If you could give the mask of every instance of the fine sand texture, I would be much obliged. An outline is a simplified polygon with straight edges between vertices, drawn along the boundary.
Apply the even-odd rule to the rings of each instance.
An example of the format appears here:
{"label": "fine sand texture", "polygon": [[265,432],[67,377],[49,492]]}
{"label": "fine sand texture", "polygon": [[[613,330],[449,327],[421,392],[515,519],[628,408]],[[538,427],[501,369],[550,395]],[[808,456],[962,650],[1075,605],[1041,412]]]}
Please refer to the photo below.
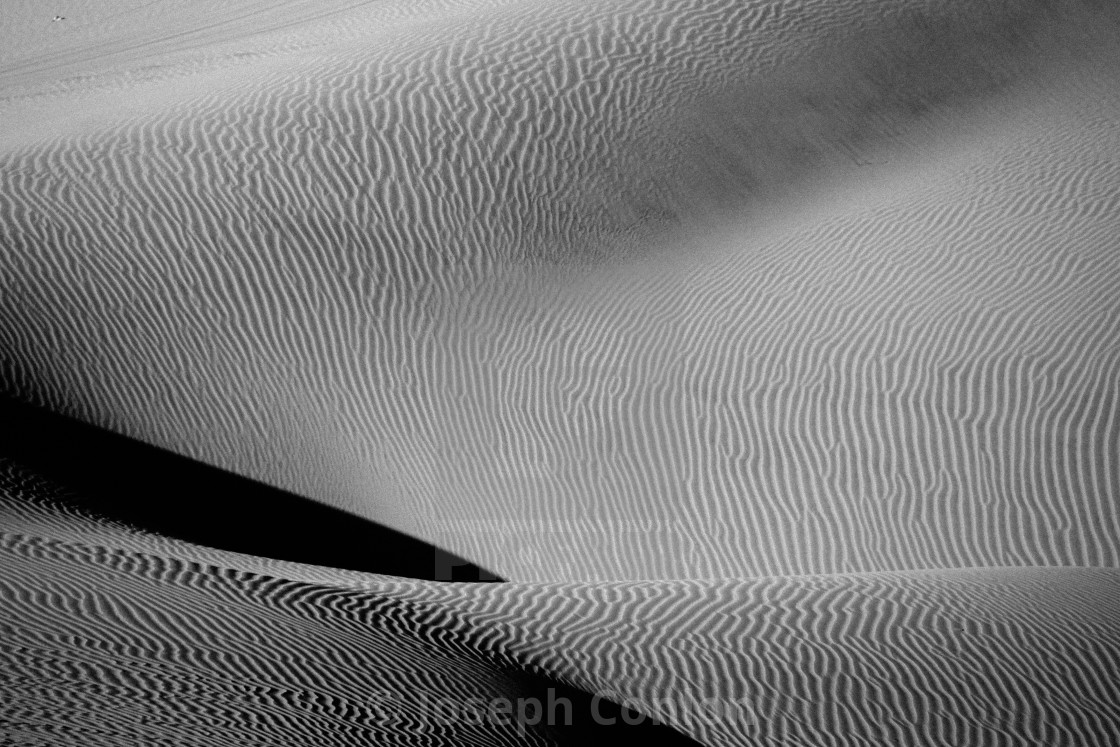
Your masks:
{"label": "fine sand texture", "polygon": [[[605,744],[628,743],[738,745],[830,744],[981,745],[1112,745],[1120,734],[1120,573],[1113,569],[1001,569],[800,577],[730,581],[455,584],[375,576],[233,554],[145,533],[67,507],[57,489],[7,461],[0,476],[0,626],[0,685],[7,696],[0,734],[20,745],[434,744]],[[504,725],[446,716],[449,708],[474,700],[547,701],[549,690],[571,702],[573,725],[550,728],[525,720]],[[628,728],[613,703],[624,704],[637,728]]]}
{"label": "fine sand texture", "polygon": [[[0,147],[0,240],[4,247],[0,332],[4,393],[324,502],[432,542],[513,580],[700,578],[1018,565],[1116,565],[1120,559],[1120,291],[1120,97],[1115,6],[1076,1],[952,3],[662,3],[629,1],[601,3],[527,2],[404,11],[374,3],[307,21],[307,3],[281,3],[258,19],[188,31],[204,19],[172,3],[160,39],[114,53],[75,79],[66,46],[13,62],[0,114],[14,123]],[[68,17],[36,33],[70,33],[91,49],[111,44]],[[243,36],[244,55],[226,48]]]}
{"label": "fine sand texture", "polygon": [[[34,436],[9,422],[0,456],[0,745],[543,744],[673,740],[711,745],[1120,745],[1120,6],[1110,0],[769,0],[0,0],[0,401],[86,423],[83,443],[48,425]],[[436,718],[424,704],[543,698],[562,691],[578,711],[572,727]],[[416,566],[428,552],[507,582],[467,584]],[[624,706],[647,721],[606,727],[591,711]],[[711,718],[689,707],[705,697],[736,709]],[[129,467],[118,435],[147,444]]]}

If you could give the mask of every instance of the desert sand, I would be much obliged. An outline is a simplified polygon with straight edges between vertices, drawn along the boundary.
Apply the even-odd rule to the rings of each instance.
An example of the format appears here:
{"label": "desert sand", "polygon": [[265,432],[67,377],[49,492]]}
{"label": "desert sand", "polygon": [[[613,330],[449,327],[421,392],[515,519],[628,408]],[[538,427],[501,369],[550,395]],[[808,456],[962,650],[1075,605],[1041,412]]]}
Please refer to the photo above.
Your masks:
{"label": "desert sand", "polygon": [[[97,682],[126,681],[186,645],[184,679],[206,678],[206,708],[278,650],[328,670],[383,667],[398,694],[417,682],[460,698],[477,675],[496,698],[562,683],[588,695],[607,692],[702,744],[1108,744],[1120,741],[1115,602],[1120,543],[1120,8],[1102,0],[1023,0],[797,3],[520,0],[402,2],[149,0],[122,3],[12,0],[0,7],[0,393],[373,521],[492,570],[508,584],[444,584],[259,558],[73,511],[23,465],[5,491],[1,579],[13,631],[102,631],[63,648],[14,642],[0,655],[50,674],[54,696],[20,679],[22,739],[94,743],[82,663],[101,656]],[[152,731],[97,732],[104,743],[269,741],[297,727],[328,743],[407,737],[420,724],[405,705],[360,733],[334,700],[374,687],[370,672],[316,701],[321,674],[288,665],[273,674],[334,727],[267,723],[282,705],[243,693],[228,718],[195,731],[190,710],[155,700]],[[756,718],[700,723],[672,715],[658,698],[747,698]],[[234,655],[190,647],[217,599],[232,609],[224,630],[256,630]],[[121,653],[149,622],[110,613],[146,598],[154,582],[168,616],[148,649]],[[325,589],[321,602],[277,603],[261,578]],[[271,619],[299,629],[320,610],[333,621],[312,640],[269,638]],[[428,736],[451,744],[517,741],[526,733],[436,730]],[[34,596],[44,578],[58,578],[57,605]],[[34,710],[63,695],[72,719]],[[67,578],[102,578],[86,597]],[[134,693],[176,687],[151,681]]]}

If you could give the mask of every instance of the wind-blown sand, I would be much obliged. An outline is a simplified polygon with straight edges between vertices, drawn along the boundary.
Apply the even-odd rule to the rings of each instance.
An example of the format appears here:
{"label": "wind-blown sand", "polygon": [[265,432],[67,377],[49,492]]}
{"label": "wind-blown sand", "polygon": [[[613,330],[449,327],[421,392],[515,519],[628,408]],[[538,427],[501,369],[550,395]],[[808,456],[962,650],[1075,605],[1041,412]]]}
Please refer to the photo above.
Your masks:
{"label": "wind-blown sand", "polygon": [[[463,644],[484,661],[503,656],[587,691],[614,686],[653,713],[657,691],[733,690],[747,680],[774,703],[761,733],[680,729],[707,743],[755,741],[958,743],[1115,742],[1115,624],[1059,614],[1067,603],[1106,611],[1120,561],[1120,21],[1115,3],[1086,0],[860,3],[496,0],[492,2],[59,2],[57,11],[26,0],[0,6],[0,392],[363,516],[460,555],[517,583],[484,588],[347,580],[461,613],[465,631],[500,630],[499,640]],[[699,654],[678,659],[666,641],[584,643],[558,623],[574,608],[612,636],[615,622],[652,626],[642,594],[665,604],[664,636],[695,639]],[[12,549],[0,572],[18,588],[54,561]],[[957,621],[1006,618],[1006,627],[948,629],[923,613]],[[128,598],[132,581],[115,581],[104,598]],[[172,593],[182,615],[203,602]],[[65,552],[67,569],[94,562]]]}

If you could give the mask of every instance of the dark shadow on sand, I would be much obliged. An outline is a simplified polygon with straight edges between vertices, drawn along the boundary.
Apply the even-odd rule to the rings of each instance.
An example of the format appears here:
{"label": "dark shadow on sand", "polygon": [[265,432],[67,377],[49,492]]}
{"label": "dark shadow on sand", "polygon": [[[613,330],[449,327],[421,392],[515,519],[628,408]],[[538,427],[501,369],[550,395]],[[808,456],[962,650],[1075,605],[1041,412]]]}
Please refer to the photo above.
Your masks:
{"label": "dark shadow on sand", "polygon": [[437,581],[501,581],[497,576],[423,541],[340,510],[70,418],[0,397],[0,455],[27,466],[46,478],[75,493],[74,502],[88,511],[166,536],[219,549],[297,562],[373,573]]}
{"label": "dark shadow on sand", "polygon": [[[0,397],[0,457],[8,458],[69,491],[63,500],[84,511],[170,537],[225,550],[316,565],[429,580],[454,581],[501,580],[474,565],[404,534],[301,497],[76,420]],[[518,683],[518,702],[537,703],[541,710],[519,728],[547,735],[557,743],[584,746],[634,743],[685,747],[699,744],[676,730],[615,703],[537,673],[511,668],[502,666]],[[519,710],[511,705],[505,724],[519,725]],[[387,603],[408,613],[408,602]]]}

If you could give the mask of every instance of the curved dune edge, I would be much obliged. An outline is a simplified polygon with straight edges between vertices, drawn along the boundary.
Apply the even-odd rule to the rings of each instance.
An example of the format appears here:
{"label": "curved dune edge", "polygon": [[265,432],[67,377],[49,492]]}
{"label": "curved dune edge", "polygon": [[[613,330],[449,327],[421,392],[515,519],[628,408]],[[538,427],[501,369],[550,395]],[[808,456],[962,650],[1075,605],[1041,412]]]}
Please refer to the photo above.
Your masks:
{"label": "curved dune edge", "polygon": [[704,744],[902,744],[915,745],[1031,743],[1111,745],[1120,736],[1120,633],[1116,625],[1120,573],[1114,569],[1038,569],[798,577],[715,583],[678,581],[587,584],[495,585],[493,589],[411,588],[401,595],[451,609],[479,627],[471,634],[490,645],[497,641],[509,657],[660,718]]}
{"label": "curved dune edge", "polygon": [[450,581],[501,581],[499,577],[433,545],[315,501],[265,485],[100,428],[0,397],[0,454],[69,492],[82,510],[145,531],[199,545],[287,561],[410,578]]}
{"label": "curved dune edge", "polygon": [[[545,682],[562,683],[615,700],[667,723],[701,743],[754,745],[899,743],[911,745],[1028,743],[1111,745],[1120,737],[1120,570],[1077,568],[993,569],[706,582],[682,581],[587,584],[443,584],[339,571],[211,550],[69,512],[53,500],[50,486],[10,466],[4,469],[0,577],[6,635],[0,643],[0,676],[11,703],[4,728],[10,736],[114,745],[171,738],[180,744],[250,743],[298,730],[333,744],[359,743],[373,737],[397,744],[422,734],[441,744],[502,744],[523,738],[515,729],[434,726],[421,703],[464,703],[470,698],[527,698]],[[529,728],[528,743],[565,743],[565,736]]]}
{"label": "curved dune edge", "polygon": [[306,744],[431,744],[436,745],[605,744],[625,738],[679,746],[696,744],[672,729],[618,708],[606,694],[595,696],[492,656],[485,647],[469,646],[452,614],[381,595],[375,586],[395,579],[349,574],[374,585],[361,591],[338,584],[348,573],[219,551],[128,529],[57,502],[59,490],[6,461],[0,465],[0,682],[4,695],[0,740],[21,744],[153,745]]}

